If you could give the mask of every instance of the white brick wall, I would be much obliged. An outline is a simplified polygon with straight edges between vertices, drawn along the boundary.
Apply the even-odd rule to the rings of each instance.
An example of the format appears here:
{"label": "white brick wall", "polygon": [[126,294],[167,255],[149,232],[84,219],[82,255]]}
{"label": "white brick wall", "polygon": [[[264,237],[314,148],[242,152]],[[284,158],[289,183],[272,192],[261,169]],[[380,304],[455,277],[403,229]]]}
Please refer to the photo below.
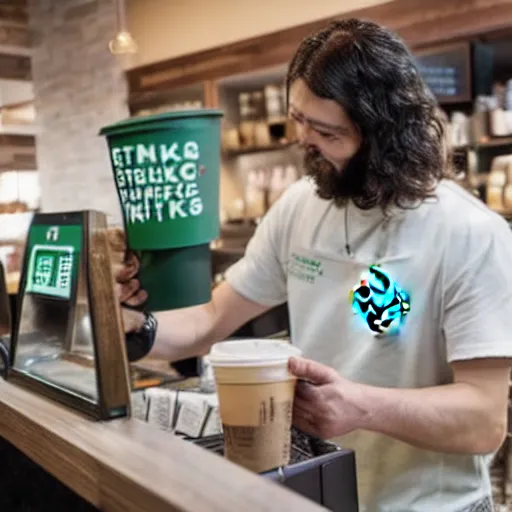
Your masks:
{"label": "white brick wall", "polygon": [[127,98],[127,87],[120,63],[108,52],[108,43],[116,31],[115,1],[111,0],[29,0],[30,23],[34,34],[34,44],[32,64],[36,103],[37,123],[40,127],[37,142],[37,154],[41,188],[43,211],[63,211],[89,209],[96,209],[107,213],[110,222],[120,222],[120,208],[115,190],[105,139],[97,135],[101,127],[128,117]]}

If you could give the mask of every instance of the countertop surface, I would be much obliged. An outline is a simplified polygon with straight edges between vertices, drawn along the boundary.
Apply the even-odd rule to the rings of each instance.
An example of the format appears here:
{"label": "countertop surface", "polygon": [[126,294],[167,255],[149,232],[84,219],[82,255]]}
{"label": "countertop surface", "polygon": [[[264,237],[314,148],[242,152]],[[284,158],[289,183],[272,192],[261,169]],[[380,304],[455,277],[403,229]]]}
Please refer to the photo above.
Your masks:
{"label": "countertop surface", "polygon": [[135,419],[125,419],[106,422],[95,422],[56,403],[13,384],[0,379],[0,436],[5,439],[79,495],[95,506],[106,511],[143,512],[177,511],[184,512],[238,512],[242,510],[249,512],[280,512],[284,510],[319,511],[323,508],[293,492],[262,477],[245,470],[208,451]]}

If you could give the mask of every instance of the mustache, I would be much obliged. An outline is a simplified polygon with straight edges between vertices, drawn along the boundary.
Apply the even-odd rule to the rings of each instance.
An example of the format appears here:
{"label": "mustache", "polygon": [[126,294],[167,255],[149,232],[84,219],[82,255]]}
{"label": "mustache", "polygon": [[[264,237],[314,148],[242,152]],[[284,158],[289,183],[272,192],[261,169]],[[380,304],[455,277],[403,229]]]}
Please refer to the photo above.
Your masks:
{"label": "mustache", "polygon": [[315,173],[320,172],[336,172],[338,171],[334,165],[326,159],[318,149],[314,147],[310,147],[306,149],[304,157],[304,162],[306,169]]}

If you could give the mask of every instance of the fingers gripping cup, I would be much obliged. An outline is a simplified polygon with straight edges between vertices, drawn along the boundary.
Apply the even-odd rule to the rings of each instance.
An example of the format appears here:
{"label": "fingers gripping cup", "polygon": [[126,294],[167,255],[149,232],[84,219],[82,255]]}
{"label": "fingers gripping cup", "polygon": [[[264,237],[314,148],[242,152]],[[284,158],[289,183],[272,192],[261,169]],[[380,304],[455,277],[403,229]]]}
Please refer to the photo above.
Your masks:
{"label": "fingers gripping cup", "polygon": [[289,463],[290,456],[292,411],[296,380],[288,371],[288,361],[290,356],[301,356],[301,351],[290,344],[275,340],[259,340],[226,341],[214,345],[208,357],[214,371],[219,401],[220,414],[224,432],[224,449],[226,458],[250,470],[260,473]]}
{"label": "fingers gripping cup", "polygon": [[125,120],[102,129],[100,133],[106,135],[117,190],[122,209],[124,224],[129,248],[137,253],[141,264],[139,278],[141,285],[148,293],[147,309],[154,311],[180,308],[208,302],[211,297],[211,260],[209,243],[219,235],[220,124],[222,113],[216,110],[202,109],[193,111],[175,111],[162,114]]}

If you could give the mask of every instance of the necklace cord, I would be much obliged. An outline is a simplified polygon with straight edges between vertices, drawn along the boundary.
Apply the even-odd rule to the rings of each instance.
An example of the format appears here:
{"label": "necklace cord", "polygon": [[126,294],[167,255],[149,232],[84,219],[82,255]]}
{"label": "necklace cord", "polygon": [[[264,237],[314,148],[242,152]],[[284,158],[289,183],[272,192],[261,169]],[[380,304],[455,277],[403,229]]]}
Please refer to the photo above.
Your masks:
{"label": "necklace cord", "polygon": [[[382,225],[378,243],[376,259],[383,257],[387,247],[388,239],[388,234],[387,230],[390,219],[385,217],[380,224]],[[347,202],[344,213],[345,249],[348,256],[352,258],[354,257],[352,247],[349,241],[349,220],[348,213],[349,203]]]}
{"label": "necklace cord", "polygon": [[345,220],[345,249],[347,253],[348,256],[352,257],[352,252],[351,247],[349,243],[348,226],[348,205],[349,207],[348,201],[345,208],[344,222]]}

